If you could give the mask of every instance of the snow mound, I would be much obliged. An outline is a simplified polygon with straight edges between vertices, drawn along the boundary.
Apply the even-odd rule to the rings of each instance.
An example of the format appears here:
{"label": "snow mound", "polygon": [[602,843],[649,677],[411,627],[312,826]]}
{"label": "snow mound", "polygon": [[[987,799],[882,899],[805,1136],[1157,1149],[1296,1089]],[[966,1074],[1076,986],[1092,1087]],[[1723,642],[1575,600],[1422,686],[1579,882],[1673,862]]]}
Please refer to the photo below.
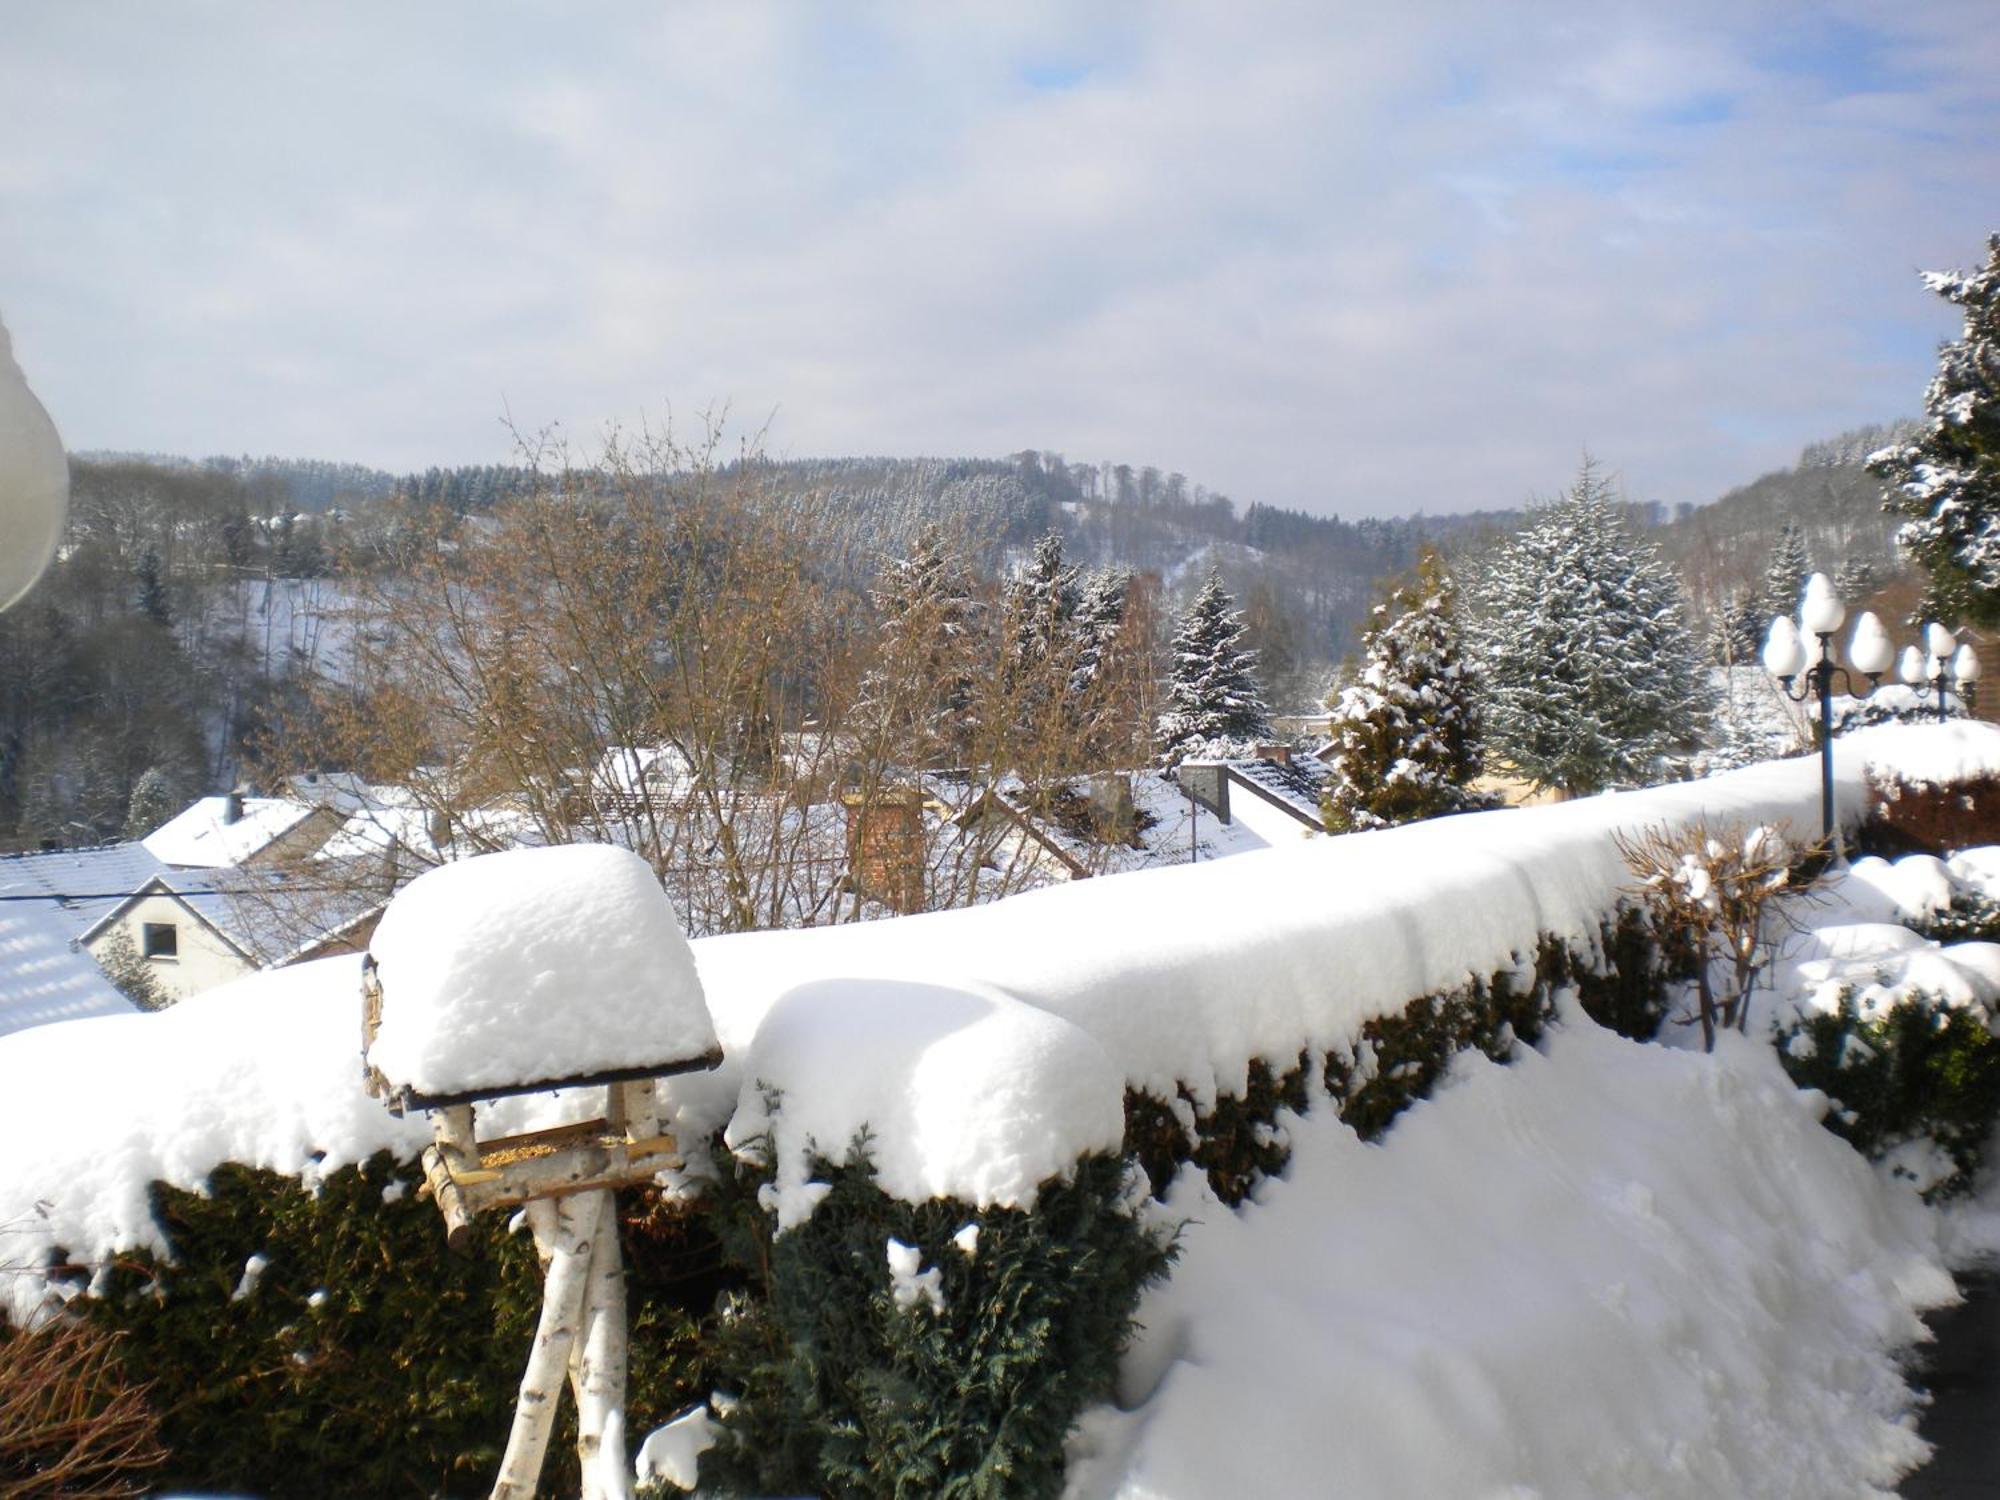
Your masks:
{"label": "snow mound", "polygon": [[1855,861],[1841,879],[1869,887],[1882,898],[1895,921],[1921,920],[1949,908],[1954,892],[1954,881],[1944,861],[1930,855],[1910,855],[1891,862],[1872,855]]}
{"label": "snow mound", "polygon": [[[60,1022],[0,1038],[0,1167],[0,1268],[38,1270],[55,1246],[89,1262],[123,1246],[167,1249],[149,1210],[147,1187],[155,1179],[193,1187],[225,1160],[285,1173],[334,1171],[386,1148],[407,1159],[430,1140],[422,1120],[398,1120],[362,1091],[356,1046],[360,1001],[359,959],[347,956],[261,973],[188,999],[162,1012]],[[38,1275],[0,1278],[0,1306],[24,1315],[40,1298]],[[79,1107],[86,1097],[105,1101],[100,1107]]]}
{"label": "snow mound", "polygon": [[1965,894],[2000,900],[2000,846],[1983,846],[1959,852],[1947,863],[1947,870],[1956,887]]}
{"label": "snow mound", "polygon": [[1994,746],[2000,735],[1995,725],[1976,721],[1958,720],[1936,725],[1891,725],[1844,737],[1835,744],[1837,758],[1844,743],[1852,743],[1865,758],[1869,772],[1879,780],[1893,780],[1914,786],[1942,786],[2000,773],[2000,758],[1996,758]]}
{"label": "snow mound", "polygon": [[1974,941],[1939,946],[1904,924],[1923,922],[1950,908],[1955,897],[1990,896],[2000,881],[2000,848],[1984,847],[1965,851],[1946,862],[1928,855],[1909,855],[1892,862],[1869,856],[1832,875],[1804,914],[1814,925],[1786,940],[1773,976],[1776,991],[1795,1011],[1834,1010],[1844,992],[1852,992],[1860,1013],[1870,1017],[1921,991],[1952,1006],[1990,1008],[2000,997],[2000,945]]}
{"label": "snow mound", "polygon": [[916,1202],[951,1195],[981,1206],[1028,1207],[1039,1184],[1068,1170],[1086,1153],[1118,1150],[1123,1136],[1123,1075],[1095,1039],[1053,1015],[988,991],[909,982],[843,979],[805,985],[781,997],[761,1023],[743,1068],[743,1090],[727,1141],[738,1150],[763,1136],[776,1157],[775,1205],[781,1230],[808,1219],[824,1188],[808,1180],[814,1153],[839,1161],[865,1127],[880,1187],[894,1197]]}
{"label": "snow mound", "polygon": [[412,881],[389,905],[370,945],[383,993],[381,1028],[368,1049],[368,1061],[396,1087],[435,1097],[688,1061],[713,1050],[716,1041],[689,945],[651,867],[635,854],[607,845],[570,845],[496,853],[441,866]]}
{"label": "snow mound", "polygon": [[1292,1125],[1293,1167],[1240,1214],[1213,1201],[1199,1172],[1185,1173],[1173,1206],[1190,1214],[1173,1278],[1144,1300],[1117,1410],[1091,1412],[1074,1446],[1069,1500],[1201,1500],[1216,1495],[1535,1496],[1542,1500],[1877,1497],[1927,1451],[1907,1420],[1915,1402],[1890,1352],[1924,1336],[1916,1310],[1954,1300],[1930,1224],[1913,1193],[1879,1179],[1856,1153],[1828,1133],[1761,1043],[1727,1036],[1715,1057],[1638,1044],[1577,1024],[1506,1069],[1469,1054],[1442,1093],[1410,1110],[1382,1146],[1363,1145],[1322,1106]]}

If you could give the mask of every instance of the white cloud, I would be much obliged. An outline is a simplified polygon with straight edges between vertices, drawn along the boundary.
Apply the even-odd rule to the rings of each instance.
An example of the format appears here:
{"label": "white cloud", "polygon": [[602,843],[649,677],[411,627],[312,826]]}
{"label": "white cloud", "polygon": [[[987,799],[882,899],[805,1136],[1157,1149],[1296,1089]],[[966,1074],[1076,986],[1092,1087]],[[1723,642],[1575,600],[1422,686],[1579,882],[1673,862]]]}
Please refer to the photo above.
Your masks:
{"label": "white cloud", "polygon": [[1026,444],[1177,469],[1237,496],[1349,513],[1505,505],[1561,484],[1585,440],[1645,495],[1703,500],[1842,426],[1913,410],[1928,372],[1924,344],[1950,326],[1908,271],[1978,256],[2000,186],[2000,14],[1989,6],[1697,7],[1536,7],[1156,4],[811,9],[769,4],[597,7],[585,12],[470,6],[152,11],[0,1],[0,292],[22,360],[78,445],[312,453],[403,466],[505,456],[501,415],[588,431],[603,420],[724,399],[756,418],[775,408],[774,445],[788,452],[1004,452]]}

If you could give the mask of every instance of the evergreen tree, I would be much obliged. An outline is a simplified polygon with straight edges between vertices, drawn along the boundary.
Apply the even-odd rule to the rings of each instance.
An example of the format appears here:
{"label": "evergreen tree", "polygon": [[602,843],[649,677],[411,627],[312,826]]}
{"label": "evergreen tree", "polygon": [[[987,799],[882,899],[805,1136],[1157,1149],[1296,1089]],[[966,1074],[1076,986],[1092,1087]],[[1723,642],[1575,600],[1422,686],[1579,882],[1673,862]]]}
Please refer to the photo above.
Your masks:
{"label": "evergreen tree", "polygon": [[1057,704],[1066,687],[1074,645],[1072,625],[1079,600],[1078,569],[1065,563],[1062,536],[1051,529],[1036,544],[1027,568],[1009,583],[1006,593],[1005,687],[1014,704],[1018,731],[1024,747],[1032,747],[1049,738],[1052,725],[1049,710]]}
{"label": "evergreen tree", "polygon": [[1333,707],[1332,744],[1326,757],[1334,776],[1323,803],[1323,815],[1330,832],[1349,832],[1394,825],[1484,805],[1468,785],[1480,771],[1483,718],[1477,678],[1463,652],[1456,618],[1455,589],[1435,551],[1425,548],[1412,578],[1394,587],[1385,603],[1376,606],[1362,643],[1363,667]]}
{"label": "evergreen tree", "polygon": [[1925,286],[1965,312],[1961,337],[1940,347],[1938,371],[1925,396],[1927,424],[1915,440],[1881,450],[1869,459],[1869,468],[1893,483],[1884,508],[1908,518],[1898,533],[1899,545],[1930,573],[1925,612],[1951,623],[2000,624],[2000,232],[1988,238],[1989,262],[1980,271],[1925,273]]}
{"label": "evergreen tree", "polygon": [[1114,567],[1093,571],[1084,582],[1080,590],[1072,624],[1076,644],[1069,685],[1073,694],[1086,694],[1098,683],[1109,653],[1123,622],[1132,575],[1128,569]]}
{"label": "evergreen tree", "polygon": [[1689,634],[1681,588],[1652,545],[1633,537],[1617,517],[1610,485],[1588,456],[1573,488],[1532,515],[1524,529],[1495,556],[1486,584],[1475,651],[1488,683],[1487,746],[1535,784],[1571,794],[1591,794],[1619,782],[1642,781],[1657,775],[1662,758],[1694,748],[1707,722],[1712,696],[1705,667]]}
{"label": "evergreen tree", "polygon": [[1877,590],[1879,583],[1875,566],[1867,558],[1852,556],[1842,562],[1835,576],[1834,585],[1837,593],[1851,608],[1863,602]]}
{"label": "evergreen tree", "polygon": [[142,1011],[164,1010],[172,1001],[160,984],[151,967],[141,955],[123,928],[113,929],[103,945],[104,951],[98,962],[113,986]]}
{"label": "evergreen tree", "polygon": [[1120,671],[1120,637],[1124,629],[1133,575],[1128,569],[1113,567],[1093,571],[1083,582],[1071,628],[1072,641],[1065,711],[1075,738],[1075,750],[1080,764],[1094,766],[1125,760],[1132,735],[1129,707],[1119,687],[1129,675]]}
{"label": "evergreen tree", "polygon": [[156,551],[149,546],[143,553],[135,570],[138,586],[136,602],[139,613],[161,626],[171,624],[171,612],[160,559]]}
{"label": "evergreen tree", "polygon": [[1758,662],[1771,614],[1766,608],[1761,593],[1742,593],[1726,600],[1710,634],[1711,657],[1719,666],[1753,665]]}
{"label": "evergreen tree", "polygon": [[1812,570],[1803,530],[1797,522],[1787,521],[1783,525],[1765,574],[1761,612],[1765,626],[1773,617],[1797,615],[1804,585]]}
{"label": "evergreen tree", "polygon": [[133,787],[128,807],[125,835],[128,839],[142,839],[170,820],[179,810],[176,794],[166,774],[158,766],[150,766],[140,776]]}
{"label": "evergreen tree", "polygon": [[908,557],[890,560],[872,597],[879,614],[877,655],[863,679],[856,721],[897,742],[896,757],[916,765],[961,758],[974,729],[971,716],[974,705],[973,657],[978,629],[978,608],[963,561],[948,551],[936,526],[926,525],[919,533]]}
{"label": "evergreen tree", "polygon": [[1059,653],[1079,603],[1078,569],[1065,563],[1061,534],[1050,530],[1037,541],[1027,568],[1008,585],[1007,602],[1010,632],[1009,669],[1024,677]]}
{"label": "evergreen tree", "polygon": [[1255,678],[1256,654],[1240,647],[1246,627],[1216,569],[1211,569],[1202,587],[1180,621],[1173,642],[1166,710],[1157,721],[1162,764],[1170,768],[1193,754],[1228,756],[1248,753],[1255,740],[1269,734],[1269,713]]}

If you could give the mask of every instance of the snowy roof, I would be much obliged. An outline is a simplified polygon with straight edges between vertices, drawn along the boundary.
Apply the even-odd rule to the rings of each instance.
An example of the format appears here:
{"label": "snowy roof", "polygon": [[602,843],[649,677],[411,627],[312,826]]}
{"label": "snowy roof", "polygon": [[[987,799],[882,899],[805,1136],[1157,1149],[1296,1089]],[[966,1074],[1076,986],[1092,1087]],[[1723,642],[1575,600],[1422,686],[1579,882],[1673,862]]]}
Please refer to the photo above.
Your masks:
{"label": "snowy roof", "polygon": [[[368,803],[352,813],[315,853],[317,861],[339,861],[370,857],[378,861],[403,850],[420,866],[441,863],[466,848],[479,853],[545,843],[539,821],[527,810],[502,803],[444,813],[406,788],[372,786]],[[445,834],[442,846],[436,835]]]}
{"label": "snowy roof", "polygon": [[686,756],[672,745],[650,746],[612,746],[603,751],[591,772],[588,785],[591,792],[615,796],[678,795],[688,792],[693,780],[692,768]]}
{"label": "snowy roof", "polygon": [[79,937],[87,942],[141,898],[152,895],[165,895],[199,918],[249,962],[260,968],[286,963],[352,926],[384,905],[388,897],[337,882],[309,885],[287,874],[273,871],[194,871],[163,869],[151,876],[124,899],[107,907]]}
{"label": "snowy roof", "polygon": [[358,774],[340,771],[313,771],[286,777],[286,786],[292,800],[319,806],[327,806],[349,813],[372,804],[381,794],[384,789],[374,787]]}
{"label": "snowy roof", "polygon": [[1260,758],[1236,760],[1224,763],[1227,771],[1241,783],[1290,812],[1315,829],[1322,828],[1321,799],[1331,775],[1329,768],[1315,756],[1297,756],[1286,762]]}
{"label": "snowy roof", "polygon": [[0,908],[0,1033],[72,1018],[127,1013],[133,1008],[77,943],[85,931],[129,893],[161,870],[160,863],[135,842],[92,849],[0,857]]}
{"label": "snowy roof", "polygon": [[[1036,799],[1018,777],[1004,777],[995,790],[1000,803],[1031,839],[1053,855],[1042,871],[1046,879],[1029,878],[1011,887],[1015,891],[1066,879],[1126,873],[1163,866],[1210,860],[1268,848],[1269,844],[1241,822],[1224,824],[1208,813],[1191,813],[1186,791],[1158,771],[1140,770],[1122,774],[1131,790],[1135,827],[1128,841],[1088,835],[1071,820],[1037,808]],[[978,797],[961,790],[956,814],[961,827],[973,825]],[[1085,797],[1090,777],[1076,777],[1061,784],[1074,800]],[[929,778],[924,786],[950,802],[955,789],[943,778]]]}
{"label": "snowy roof", "polygon": [[147,850],[164,863],[185,868],[225,868],[241,865],[317,811],[311,804],[284,798],[242,798],[241,816],[232,821],[227,818],[228,797],[204,797],[142,840]]}

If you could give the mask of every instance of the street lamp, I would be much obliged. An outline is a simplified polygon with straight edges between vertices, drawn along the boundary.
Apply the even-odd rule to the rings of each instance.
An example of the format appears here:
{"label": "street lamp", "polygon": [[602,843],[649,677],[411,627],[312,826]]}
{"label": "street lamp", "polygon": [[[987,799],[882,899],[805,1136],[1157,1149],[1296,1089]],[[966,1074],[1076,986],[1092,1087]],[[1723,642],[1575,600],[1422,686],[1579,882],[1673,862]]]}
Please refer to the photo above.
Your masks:
{"label": "street lamp", "polygon": [[[1763,651],[1765,670],[1779,679],[1787,699],[1799,703],[1818,696],[1823,842],[1832,847],[1834,825],[1831,686],[1837,673],[1849,695],[1858,698],[1870,695],[1894,662],[1900,678],[1921,698],[1934,689],[1938,693],[1940,720],[1946,716],[1946,688],[1956,686],[1968,694],[1981,671],[1975,651],[1935,621],[1926,626],[1925,649],[1910,645],[1898,661],[1892,641],[1876,614],[1864,611],[1856,621],[1848,652],[1852,667],[1867,678],[1867,689],[1858,691],[1852,672],[1835,662],[1832,638],[1846,619],[1846,609],[1825,574],[1813,574],[1804,590],[1797,623],[1786,617],[1773,618]],[[1806,680],[1794,691],[1794,681],[1803,674]]]}
{"label": "street lamp", "polygon": [[1925,648],[1910,646],[1904,651],[1898,665],[1898,675],[1920,701],[1935,692],[1940,723],[1947,719],[1950,693],[1955,690],[1961,698],[1970,703],[1981,668],[1977,655],[1971,644],[1959,644],[1955,635],[1936,622],[1930,622],[1925,630]]}

